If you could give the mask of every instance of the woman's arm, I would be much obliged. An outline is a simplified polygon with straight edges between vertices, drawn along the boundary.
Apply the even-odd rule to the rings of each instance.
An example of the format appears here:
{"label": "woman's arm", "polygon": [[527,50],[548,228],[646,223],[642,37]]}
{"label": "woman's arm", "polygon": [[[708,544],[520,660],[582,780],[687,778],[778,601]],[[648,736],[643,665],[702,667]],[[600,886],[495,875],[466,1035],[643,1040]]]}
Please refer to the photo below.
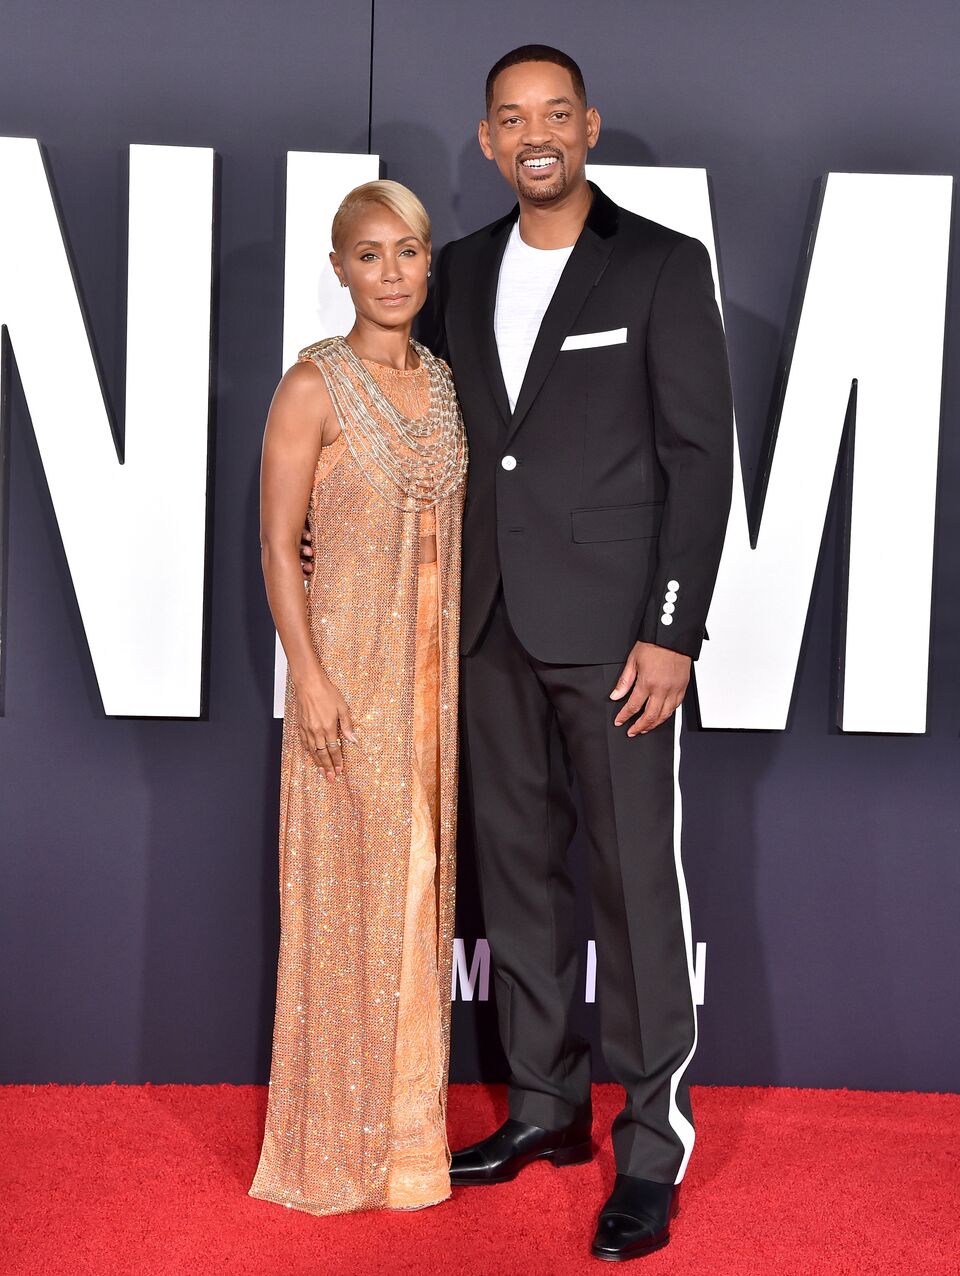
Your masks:
{"label": "woman's arm", "polygon": [[279,384],[270,407],[264,437],[261,471],[261,558],[268,600],[297,692],[301,737],[305,747],[330,780],[343,771],[343,757],[337,741],[341,735],[354,740],[348,707],[316,658],[311,641],[299,555],[299,547],[320,447],[340,433],[322,375],[314,365],[304,362],[290,368]]}

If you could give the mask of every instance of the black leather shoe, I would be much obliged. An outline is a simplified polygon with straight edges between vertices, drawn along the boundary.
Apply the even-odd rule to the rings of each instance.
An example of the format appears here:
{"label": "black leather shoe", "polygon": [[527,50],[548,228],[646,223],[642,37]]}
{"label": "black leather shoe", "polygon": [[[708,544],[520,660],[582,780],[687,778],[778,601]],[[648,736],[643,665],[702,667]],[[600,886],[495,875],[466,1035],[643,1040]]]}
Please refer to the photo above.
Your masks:
{"label": "black leather shoe", "polygon": [[589,1121],[576,1123],[559,1130],[548,1130],[510,1118],[486,1139],[453,1153],[450,1173],[451,1183],[456,1186],[503,1184],[512,1180],[531,1162],[545,1158],[558,1167],[587,1163],[592,1157],[591,1129]]}
{"label": "black leather shoe", "polygon": [[594,1257],[608,1261],[625,1261],[644,1256],[668,1244],[670,1220],[679,1212],[679,1185],[661,1183],[617,1173],[614,1189],[600,1214],[591,1252]]}

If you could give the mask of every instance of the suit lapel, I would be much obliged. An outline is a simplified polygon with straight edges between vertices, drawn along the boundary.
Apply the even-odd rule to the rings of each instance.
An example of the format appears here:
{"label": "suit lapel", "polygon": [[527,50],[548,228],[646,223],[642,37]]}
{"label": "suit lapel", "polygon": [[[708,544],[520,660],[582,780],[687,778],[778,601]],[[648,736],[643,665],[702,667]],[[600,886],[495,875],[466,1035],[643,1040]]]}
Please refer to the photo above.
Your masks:
{"label": "suit lapel", "polygon": [[[535,400],[560,351],[560,347],[583,306],[591,289],[602,275],[614,247],[619,209],[591,183],[594,198],[588,218],[567,262],[545,314],[531,354],[512,419],[507,415],[509,423],[509,438],[513,436]],[[503,385],[497,357],[499,383]],[[494,284],[494,299],[496,294],[496,278]],[[495,341],[492,347],[496,358]]]}
{"label": "suit lapel", "polygon": [[486,382],[506,428],[512,419],[496,343],[494,323],[496,301],[501,263],[512,228],[520,211],[516,206],[510,214],[494,224],[487,239],[482,246],[478,272],[479,288],[478,303],[474,310],[477,326],[477,344],[484,370]]}

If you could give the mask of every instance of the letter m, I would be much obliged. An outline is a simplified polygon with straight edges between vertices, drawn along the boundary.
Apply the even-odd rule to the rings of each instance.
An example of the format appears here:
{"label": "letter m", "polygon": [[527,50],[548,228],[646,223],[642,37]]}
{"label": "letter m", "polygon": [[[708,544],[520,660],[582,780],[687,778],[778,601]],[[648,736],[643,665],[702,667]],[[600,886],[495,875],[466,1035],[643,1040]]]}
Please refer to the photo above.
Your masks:
{"label": "letter m", "polygon": [[[198,717],[201,711],[210,357],[213,185],[213,151],[195,148],[140,146],[130,147],[125,431],[123,453],[119,458],[107,404],[40,147],[34,139],[0,138],[0,315],[4,362],[14,352],[105,710],[108,715]],[[0,662],[5,656],[0,628]]]}
{"label": "letter m", "polygon": [[451,1000],[457,1000],[457,988],[459,984],[463,1001],[472,1001],[476,991],[478,1000],[485,1001],[489,999],[490,959],[489,942],[484,938],[477,939],[473,960],[468,972],[464,940],[458,937],[454,941]]}
{"label": "letter m", "polygon": [[[846,572],[838,724],[846,731],[917,733],[925,731],[944,327],[953,179],[942,176],[831,174],[821,185],[818,212],[808,243],[802,300],[789,330],[752,536],[739,476],[708,625],[709,636],[696,667],[701,721],[704,727],[782,729],[786,726],[826,517],[847,424]],[[610,194],[629,208],[702,239],[716,260],[708,187],[704,170],[591,167]]]}

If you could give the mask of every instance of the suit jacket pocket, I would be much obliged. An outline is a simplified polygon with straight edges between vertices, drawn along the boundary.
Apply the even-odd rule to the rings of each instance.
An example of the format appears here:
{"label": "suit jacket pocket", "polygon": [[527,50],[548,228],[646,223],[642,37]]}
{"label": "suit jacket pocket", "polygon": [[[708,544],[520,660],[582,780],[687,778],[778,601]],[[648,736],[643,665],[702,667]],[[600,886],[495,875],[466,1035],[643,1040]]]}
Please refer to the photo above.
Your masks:
{"label": "suit jacket pocket", "polygon": [[561,351],[579,350],[596,348],[627,343],[628,331],[626,327],[590,333],[571,334],[566,337],[561,346]]}
{"label": "suit jacket pocket", "polygon": [[653,538],[659,534],[663,508],[663,503],[646,503],[638,505],[582,509],[571,511],[572,538],[575,543],[586,543]]}

